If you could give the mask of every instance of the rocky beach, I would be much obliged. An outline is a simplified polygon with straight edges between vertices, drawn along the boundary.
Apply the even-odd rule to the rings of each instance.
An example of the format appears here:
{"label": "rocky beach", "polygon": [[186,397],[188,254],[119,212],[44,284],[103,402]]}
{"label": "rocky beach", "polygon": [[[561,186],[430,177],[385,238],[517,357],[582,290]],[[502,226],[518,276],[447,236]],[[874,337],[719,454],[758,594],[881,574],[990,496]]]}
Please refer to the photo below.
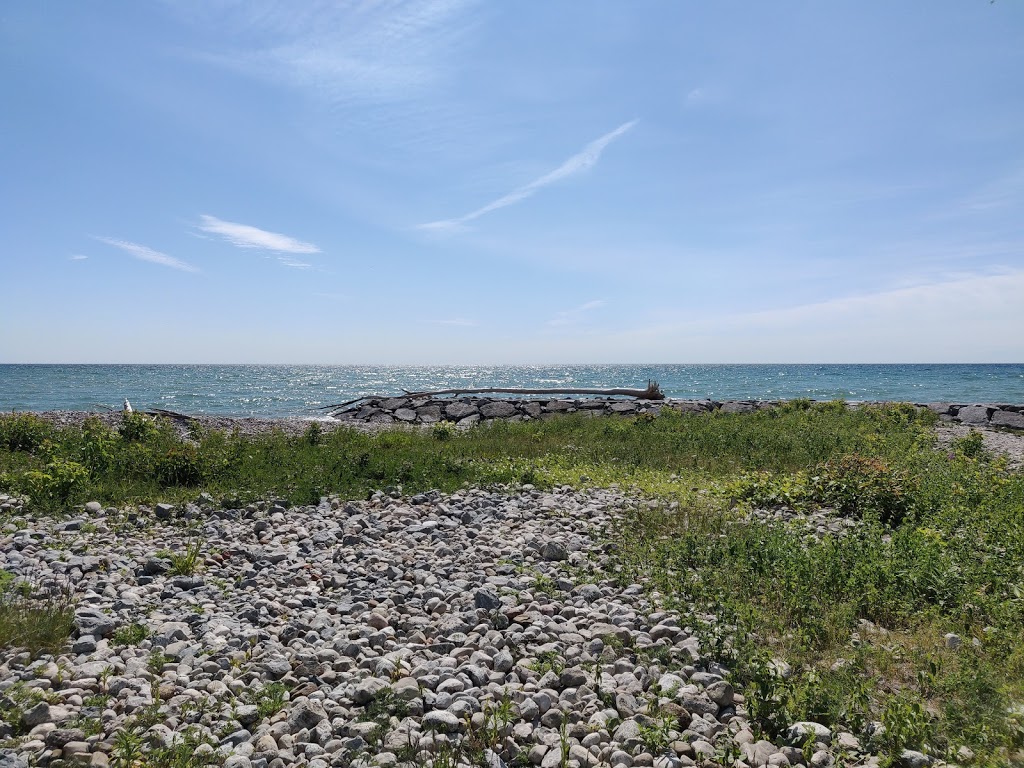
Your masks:
{"label": "rocky beach", "polygon": [[[360,501],[327,495],[317,505],[295,506],[273,499],[228,509],[204,493],[188,503],[106,507],[95,501],[57,516],[32,514],[14,497],[1,496],[0,570],[56,601],[73,597],[74,626],[69,643],[56,653],[34,657],[17,647],[0,652],[0,766],[132,766],[135,754],[164,755],[159,765],[220,764],[230,768],[427,765],[539,766],[543,768],[678,768],[691,765],[780,766],[877,765],[882,759],[870,737],[810,721],[796,722],[771,740],[756,728],[728,669],[715,661],[700,627],[648,585],[624,580],[614,557],[617,527],[655,499],[619,488],[542,490],[528,485],[404,495],[397,486]],[[369,402],[325,426],[357,425],[371,431],[447,420],[466,428],[487,419],[534,419],[566,412],[637,415],[668,407],[686,411],[740,413],[765,407],[758,402],[506,401],[463,398],[438,402]],[[948,442],[979,426],[987,446],[1020,464],[1024,436],[992,426],[1022,415],[1020,406],[928,405],[940,415],[939,440]],[[859,522],[830,510],[753,510],[752,518],[795,526],[811,538],[856,532]],[[310,421],[204,418],[203,426],[255,434],[279,428],[301,434]],[[61,427],[80,424],[85,415],[58,411],[42,416]],[[921,752],[905,750],[901,764],[918,768],[934,761]],[[962,639],[950,632],[943,641],[953,649]],[[719,618],[705,614],[700,626],[715,626]],[[175,754],[201,761],[174,763]],[[789,665],[777,660],[781,680]]]}
{"label": "rocky beach", "polygon": [[[856,737],[812,723],[795,724],[789,738],[775,743],[755,737],[745,718],[744,701],[725,679],[729,671],[706,659],[694,630],[639,584],[621,584],[608,566],[606,535],[625,509],[642,502],[612,490],[543,492],[526,488],[408,496],[378,494],[364,503],[326,497],[319,506],[288,508],[269,502],[226,511],[204,503],[127,512],[93,505],[67,520],[12,517],[0,539],[0,567],[48,589],[76,593],[75,628],[70,649],[34,660],[25,653],[6,653],[0,666],[1,735],[23,737],[0,765],[111,765],[125,749],[116,736],[130,728],[147,744],[169,747],[184,740],[232,768],[418,764],[484,759],[489,766],[528,764],[548,768],[597,766],[674,768],[732,756],[737,765],[830,765],[862,753]],[[194,572],[172,566],[198,544]]]}

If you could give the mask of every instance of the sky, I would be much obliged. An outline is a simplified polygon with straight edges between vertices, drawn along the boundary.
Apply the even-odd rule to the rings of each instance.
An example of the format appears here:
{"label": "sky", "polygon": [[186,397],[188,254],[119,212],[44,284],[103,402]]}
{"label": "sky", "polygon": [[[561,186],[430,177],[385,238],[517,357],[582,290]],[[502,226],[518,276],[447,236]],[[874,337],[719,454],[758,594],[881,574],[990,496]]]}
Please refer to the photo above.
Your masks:
{"label": "sky", "polygon": [[1024,362],[1024,4],[1015,0],[868,0],[741,2],[567,0],[563,2],[175,0],[55,2],[4,3],[0,17],[0,362],[428,364],[463,363]]}

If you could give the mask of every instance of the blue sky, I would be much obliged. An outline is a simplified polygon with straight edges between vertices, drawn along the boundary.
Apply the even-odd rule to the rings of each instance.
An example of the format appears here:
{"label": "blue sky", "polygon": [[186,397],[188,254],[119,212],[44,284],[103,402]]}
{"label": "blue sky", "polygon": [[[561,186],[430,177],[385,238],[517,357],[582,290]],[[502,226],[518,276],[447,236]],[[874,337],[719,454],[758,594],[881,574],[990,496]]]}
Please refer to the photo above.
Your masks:
{"label": "blue sky", "polygon": [[550,363],[563,362],[1020,362],[1024,356],[1024,3],[1008,0],[889,2],[338,2],[191,0],[65,2],[6,4],[0,10],[0,191],[0,362]]}

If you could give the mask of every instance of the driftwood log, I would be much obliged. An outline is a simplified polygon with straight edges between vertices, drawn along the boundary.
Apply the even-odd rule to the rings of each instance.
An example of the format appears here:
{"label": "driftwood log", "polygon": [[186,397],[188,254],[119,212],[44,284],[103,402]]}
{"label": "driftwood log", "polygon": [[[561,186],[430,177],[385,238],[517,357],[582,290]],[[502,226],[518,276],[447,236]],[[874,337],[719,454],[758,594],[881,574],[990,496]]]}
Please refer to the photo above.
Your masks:
{"label": "driftwood log", "polygon": [[[515,388],[461,388],[431,391],[414,392],[403,390],[405,397],[418,397],[452,395],[483,394],[554,395],[578,395],[623,396],[649,400],[661,400],[666,399],[657,382],[649,381],[646,389],[613,388],[609,389],[574,388],[543,388],[537,389]],[[379,396],[364,396],[343,403],[319,407],[318,410],[331,411],[338,411],[359,402],[372,399],[384,399]]]}

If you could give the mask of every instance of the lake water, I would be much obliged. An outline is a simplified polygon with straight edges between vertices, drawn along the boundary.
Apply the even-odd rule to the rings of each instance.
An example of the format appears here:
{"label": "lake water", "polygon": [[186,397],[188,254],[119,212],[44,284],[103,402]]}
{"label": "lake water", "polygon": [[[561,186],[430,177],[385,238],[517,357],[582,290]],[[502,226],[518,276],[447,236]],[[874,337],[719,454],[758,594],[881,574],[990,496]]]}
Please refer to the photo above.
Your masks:
{"label": "lake water", "polygon": [[774,399],[938,401],[1024,403],[1024,364],[982,365],[917,364],[839,365],[665,365],[425,366],[158,365],[7,365],[0,365],[0,411],[94,410],[101,406],[120,408],[126,396],[137,409],[162,408],[190,414],[278,417],[314,415],[316,407],[371,395],[397,395],[410,391],[479,387],[527,387],[644,388],[649,378],[658,382],[666,396],[691,399]]}

